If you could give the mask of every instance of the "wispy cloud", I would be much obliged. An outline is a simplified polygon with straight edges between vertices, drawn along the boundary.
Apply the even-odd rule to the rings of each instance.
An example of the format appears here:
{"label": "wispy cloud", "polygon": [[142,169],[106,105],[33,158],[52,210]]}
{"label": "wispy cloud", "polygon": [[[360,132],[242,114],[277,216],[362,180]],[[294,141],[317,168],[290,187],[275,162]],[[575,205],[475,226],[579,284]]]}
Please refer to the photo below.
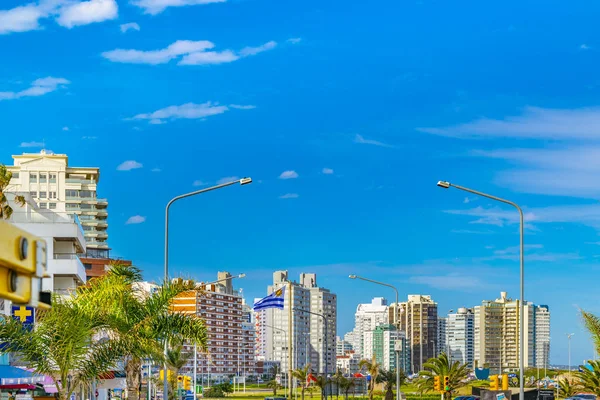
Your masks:
{"label": "wispy cloud", "polygon": [[254,109],[257,107],[253,105],[244,105],[230,104],[229,107],[234,109],[238,109],[247,110]]}
{"label": "wispy cloud", "polygon": [[163,171],[159,168],[153,168],[152,167],[151,172],[160,172]]}
{"label": "wispy cloud", "polygon": [[203,5],[215,3],[222,3],[227,1],[225,0],[134,0],[130,2],[136,6],[143,9],[146,14],[155,15],[161,13],[165,10],[170,7],[180,7],[198,5]]}
{"label": "wispy cloud", "polygon": [[447,275],[442,275],[438,276],[426,275],[413,276],[408,279],[410,283],[428,286],[436,289],[445,290],[454,290],[454,291],[479,289],[487,284],[480,278],[474,275],[458,274],[449,274]]}
{"label": "wispy cloud", "polygon": [[83,136],[82,139],[85,140],[94,140],[98,138],[95,136]]}
{"label": "wispy cloud", "polygon": [[465,197],[463,201],[464,204],[468,204],[472,202],[476,201],[479,199],[476,197]]}
{"label": "wispy cloud", "polygon": [[120,164],[117,168],[117,170],[122,171],[130,171],[130,170],[142,168],[143,166],[142,164],[136,161],[132,160],[128,160]]}
{"label": "wispy cloud", "polygon": [[61,129],[64,131],[69,131],[70,130],[69,127],[65,126]]}
{"label": "wispy cloud", "polygon": [[43,147],[46,145],[42,142],[37,142],[33,141],[31,142],[22,142],[19,147],[24,148],[39,147]]}
{"label": "wispy cloud", "polygon": [[118,15],[118,7],[115,0],[89,0],[85,1],[63,0],[38,0],[40,1],[30,3],[7,10],[0,10],[0,34],[5,34],[23,32],[42,29],[40,22],[47,19],[54,19],[59,25],[67,28],[115,19]]}
{"label": "wispy cloud", "polygon": [[335,173],[334,172],[334,170],[330,168],[323,168],[322,171],[323,174],[327,174],[327,175]]}
{"label": "wispy cloud", "polygon": [[280,198],[278,199],[294,199],[299,197],[299,195],[295,193],[288,193],[278,197]]}
{"label": "wispy cloud", "polygon": [[287,39],[287,42],[293,44],[297,44],[301,42],[302,40],[302,38],[301,38],[297,37],[299,38],[291,38]]}
{"label": "wispy cloud", "polygon": [[483,235],[487,235],[494,234],[494,231],[490,230],[476,230],[458,229],[455,229],[451,230],[451,233],[460,234],[470,234]]}
{"label": "wispy cloud", "polygon": [[153,50],[117,49],[105,52],[100,55],[105,58],[113,62],[136,64],[145,64],[154,65],[165,64],[175,59],[179,59],[176,65],[206,65],[227,63],[235,61],[241,58],[257,54],[261,52],[275,48],[276,42],[271,41],[257,47],[247,47],[243,49],[238,53],[228,49],[220,51],[214,51],[215,44],[206,40],[197,41],[179,40],[163,49]]}
{"label": "wispy cloud", "polygon": [[34,97],[41,96],[55,91],[64,87],[70,83],[69,81],[63,78],[46,77],[38,79],[32,82],[30,87],[21,91],[13,92],[10,91],[0,92],[0,100],[6,100],[17,99],[27,97]]}
{"label": "wispy cloud", "polygon": [[132,224],[140,224],[146,221],[146,217],[145,216],[135,215],[130,217],[129,217],[127,221],[126,222],[127,225]]}
{"label": "wispy cloud", "polygon": [[282,180],[290,179],[294,179],[299,177],[298,173],[296,171],[292,170],[289,170],[282,172],[279,177],[279,179],[284,179]]}
{"label": "wispy cloud", "polygon": [[202,186],[206,186],[207,184],[207,183],[201,180],[196,180],[193,182],[193,186],[198,187]]}
{"label": "wispy cloud", "polygon": [[122,33],[125,33],[131,30],[138,31],[140,31],[140,25],[134,22],[130,22],[132,23],[128,23],[122,24],[120,25],[120,29]]}
{"label": "wispy cloud", "polygon": [[218,182],[215,182],[219,185],[225,183],[239,180],[240,178],[237,176],[231,176],[227,177],[224,177],[216,181]]}
{"label": "wispy cloud", "polygon": [[374,145],[376,146],[392,148],[393,146],[376,140],[368,139],[364,138],[362,135],[356,134],[354,140],[355,143],[364,144]]}
{"label": "wispy cloud", "polygon": [[586,44],[582,44],[579,46],[580,50],[588,50],[591,48]]}
{"label": "wispy cloud", "polygon": [[571,140],[576,139],[600,139],[600,107],[572,109],[548,109],[536,107],[526,107],[520,116],[513,116],[502,119],[493,119],[483,118],[470,122],[453,126],[438,128],[418,128],[419,131],[437,135],[468,139],[479,138],[516,138],[561,139]]}
{"label": "wispy cloud", "polygon": [[[229,111],[229,107],[212,102],[209,101],[201,104],[189,103],[176,106],[171,106],[149,113],[138,114],[130,119],[133,120],[148,120],[152,124],[160,124],[165,123],[170,120],[185,119],[202,119],[211,116],[222,114]],[[252,109],[250,108],[240,108],[245,110]]]}

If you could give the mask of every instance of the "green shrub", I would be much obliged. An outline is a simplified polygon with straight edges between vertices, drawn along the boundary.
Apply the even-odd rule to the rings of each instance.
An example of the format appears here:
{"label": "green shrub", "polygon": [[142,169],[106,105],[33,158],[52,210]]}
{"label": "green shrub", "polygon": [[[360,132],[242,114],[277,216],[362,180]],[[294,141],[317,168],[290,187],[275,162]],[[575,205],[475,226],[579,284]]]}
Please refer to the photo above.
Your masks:
{"label": "green shrub", "polygon": [[203,392],[203,397],[206,398],[224,398],[225,394],[220,386],[221,385],[217,385],[206,389]]}

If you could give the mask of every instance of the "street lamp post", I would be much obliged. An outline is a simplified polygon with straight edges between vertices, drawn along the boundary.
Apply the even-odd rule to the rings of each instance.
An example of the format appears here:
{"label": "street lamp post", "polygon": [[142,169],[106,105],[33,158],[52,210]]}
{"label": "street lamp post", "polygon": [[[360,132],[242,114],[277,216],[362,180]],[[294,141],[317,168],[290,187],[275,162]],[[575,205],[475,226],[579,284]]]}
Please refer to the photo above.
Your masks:
{"label": "street lamp post", "polygon": [[567,334],[568,340],[568,367],[569,377],[571,377],[571,337],[575,334],[573,333],[569,334]]}
{"label": "street lamp post", "polygon": [[[395,286],[382,282],[377,281],[359,276],[355,275],[349,275],[349,279],[358,279],[384,286],[392,288],[395,292],[396,302],[396,308],[394,312],[395,321],[397,326],[398,331],[400,331],[400,323],[398,314],[399,306],[399,296],[397,288]],[[396,382],[397,392],[396,396],[397,400],[400,400],[400,364],[399,355],[400,351],[396,345],[395,349],[397,354],[396,355],[397,362],[396,363]],[[422,348],[422,342],[421,345]]]}
{"label": "street lamp post", "polygon": [[[325,315],[307,310],[294,307],[293,310],[310,314],[323,318],[324,330],[324,335],[325,339],[324,341],[325,349],[324,356],[325,360],[324,367],[326,387],[327,387],[328,367],[328,334],[327,319]],[[327,393],[325,397],[327,399]]]}
{"label": "street lamp post", "polygon": [[487,198],[506,204],[510,205],[516,208],[519,214],[520,222],[520,294],[519,343],[519,368],[520,372],[519,381],[519,400],[524,400],[524,317],[524,248],[524,218],[522,210],[519,205],[511,201],[494,196],[481,192],[444,181],[438,181],[437,186],[447,189],[452,187],[480,196]]}
{"label": "street lamp post", "polygon": [[[237,180],[228,182],[211,187],[195,191],[177,196],[171,199],[167,204],[165,208],[165,238],[164,261],[164,274],[165,284],[169,281],[168,259],[169,241],[169,210],[171,205],[176,201],[185,198],[211,191],[236,184],[244,185],[249,184],[253,181],[248,177]],[[168,349],[168,341],[165,336],[164,351],[165,360],[163,364],[164,375],[163,386],[164,384],[163,393],[163,400],[168,400],[168,388],[167,367],[166,360]]]}

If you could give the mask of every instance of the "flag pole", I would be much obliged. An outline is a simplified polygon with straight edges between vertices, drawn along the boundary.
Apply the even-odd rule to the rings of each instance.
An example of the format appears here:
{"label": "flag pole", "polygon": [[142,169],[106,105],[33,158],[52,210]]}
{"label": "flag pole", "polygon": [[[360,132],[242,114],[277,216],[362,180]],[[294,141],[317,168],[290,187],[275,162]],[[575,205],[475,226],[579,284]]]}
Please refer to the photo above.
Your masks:
{"label": "flag pole", "polygon": [[288,376],[289,396],[289,400],[293,399],[292,398],[292,357],[293,353],[292,348],[292,319],[293,315],[292,292],[292,286],[291,281],[288,280]]}

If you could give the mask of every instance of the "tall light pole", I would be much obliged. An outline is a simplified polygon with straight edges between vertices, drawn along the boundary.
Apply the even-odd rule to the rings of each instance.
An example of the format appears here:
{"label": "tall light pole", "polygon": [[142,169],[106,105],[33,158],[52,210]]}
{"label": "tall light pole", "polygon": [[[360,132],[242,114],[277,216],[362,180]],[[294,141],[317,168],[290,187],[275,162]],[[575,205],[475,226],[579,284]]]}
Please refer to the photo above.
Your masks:
{"label": "tall light pole", "polygon": [[[194,395],[196,394],[197,376],[197,345],[195,342],[194,347],[194,354],[193,369]],[[215,284],[235,279],[236,278],[243,278],[246,276],[245,273],[242,273],[237,275],[233,275],[222,279],[207,283],[200,283],[199,286],[206,286]],[[199,311],[197,307],[198,303],[198,291],[196,291],[196,314],[197,316]],[[210,368],[208,364],[207,363],[207,368]]]}
{"label": "tall light pole", "polygon": [[573,333],[569,333],[571,334],[567,334],[568,340],[568,367],[569,377],[571,377],[571,337],[575,334]]}
{"label": "tall light pole", "polygon": [[[329,359],[328,350],[328,330],[327,317],[323,314],[318,313],[307,310],[294,307],[293,310],[310,314],[323,318],[324,330],[324,335],[325,341],[324,339],[325,350],[324,355],[325,359],[324,368],[326,386],[327,388],[328,364],[328,357]],[[327,399],[327,393],[325,397]]]}
{"label": "tall light pole", "polygon": [[519,381],[519,400],[524,400],[524,327],[524,312],[525,306],[524,301],[524,218],[522,210],[517,204],[511,201],[494,196],[471,189],[450,183],[446,181],[438,181],[437,186],[447,189],[452,187],[480,196],[513,206],[517,209],[520,219],[520,292],[519,345],[519,368],[520,372]]}
{"label": "tall light pole", "polygon": [[[167,204],[165,208],[165,238],[164,261],[164,277],[165,283],[169,282],[168,258],[169,242],[169,210],[171,205],[176,201],[185,198],[237,184],[244,185],[251,184],[252,179],[248,177],[237,180],[228,182],[211,187],[195,191],[177,196],[171,199]],[[167,365],[166,361],[168,349],[168,340],[166,336],[164,339],[164,354],[165,360],[163,364],[164,375],[163,386],[164,384],[163,393],[163,400],[168,400],[168,388]]]}
{"label": "tall light pole", "polygon": [[[392,288],[395,292],[396,305],[395,306],[394,317],[398,331],[400,331],[400,323],[398,314],[399,306],[399,296],[397,288],[394,286],[383,282],[377,281],[359,276],[355,275],[349,275],[349,279],[358,279],[384,286]],[[397,400],[400,400],[400,356],[399,358],[400,349],[395,345],[396,357],[396,383],[397,391],[396,396]]]}

